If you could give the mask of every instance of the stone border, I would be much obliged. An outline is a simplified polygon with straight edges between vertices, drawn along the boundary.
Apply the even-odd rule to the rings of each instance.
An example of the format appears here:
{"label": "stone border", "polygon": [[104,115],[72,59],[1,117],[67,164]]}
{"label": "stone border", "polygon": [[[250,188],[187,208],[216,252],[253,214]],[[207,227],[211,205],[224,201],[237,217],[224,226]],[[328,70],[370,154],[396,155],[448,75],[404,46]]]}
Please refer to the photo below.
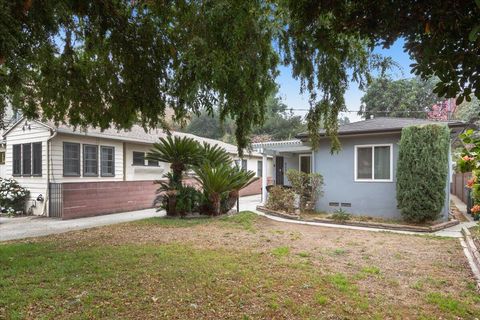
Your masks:
{"label": "stone border", "polygon": [[465,256],[466,256],[470,266],[473,274],[477,283],[477,290],[480,291],[480,254],[478,249],[472,237],[470,232],[467,227],[462,227],[462,233],[463,237],[461,240],[461,244],[464,250]]}
{"label": "stone border", "polygon": [[429,233],[436,232],[455,225],[459,224],[459,220],[452,220],[434,225],[425,227],[421,226],[406,225],[398,224],[394,224],[371,222],[351,221],[339,222],[329,219],[318,218],[310,219],[300,219],[300,217],[296,215],[287,214],[282,212],[272,210],[267,208],[263,206],[257,206],[257,210],[264,213],[275,216],[288,219],[300,221],[325,223],[326,224],[342,225],[371,228],[390,230],[395,230],[416,232]]}

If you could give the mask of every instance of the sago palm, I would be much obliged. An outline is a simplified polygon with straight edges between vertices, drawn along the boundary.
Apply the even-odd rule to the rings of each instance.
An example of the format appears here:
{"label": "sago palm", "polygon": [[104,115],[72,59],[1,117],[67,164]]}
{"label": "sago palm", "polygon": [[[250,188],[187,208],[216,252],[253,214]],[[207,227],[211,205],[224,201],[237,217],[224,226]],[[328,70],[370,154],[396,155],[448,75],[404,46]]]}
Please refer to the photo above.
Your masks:
{"label": "sago palm", "polygon": [[199,143],[193,139],[188,137],[183,137],[181,138],[177,136],[173,137],[169,135],[165,138],[160,138],[159,142],[154,144],[151,150],[147,154],[146,158],[149,160],[153,160],[163,162],[171,163],[172,177],[173,183],[177,184],[181,183],[182,175],[190,166],[196,165],[201,162],[202,156]]}
{"label": "sago palm", "polygon": [[224,148],[221,147],[217,145],[213,145],[213,146],[209,144],[204,142],[202,147],[201,145],[200,150],[202,157],[203,162],[209,163],[212,166],[218,166],[222,164],[226,164],[231,163],[231,159],[229,155]]}

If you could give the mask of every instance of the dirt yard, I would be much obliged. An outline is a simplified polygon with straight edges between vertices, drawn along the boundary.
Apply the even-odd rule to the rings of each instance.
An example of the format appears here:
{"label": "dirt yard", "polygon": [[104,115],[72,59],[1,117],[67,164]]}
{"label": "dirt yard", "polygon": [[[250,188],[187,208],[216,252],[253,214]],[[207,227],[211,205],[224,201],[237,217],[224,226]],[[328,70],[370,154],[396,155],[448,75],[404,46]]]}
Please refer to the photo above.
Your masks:
{"label": "dirt yard", "polygon": [[0,317],[11,318],[123,318],[142,319],[154,317],[169,319],[397,319],[474,319],[480,317],[480,299],[458,239],[441,238],[327,228],[281,223],[258,217],[251,213],[243,213],[235,217],[211,220],[202,219],[185,221],[157,218],[126,224],[98,228],[0,245],[0,270],[4,275],[0,281]]}

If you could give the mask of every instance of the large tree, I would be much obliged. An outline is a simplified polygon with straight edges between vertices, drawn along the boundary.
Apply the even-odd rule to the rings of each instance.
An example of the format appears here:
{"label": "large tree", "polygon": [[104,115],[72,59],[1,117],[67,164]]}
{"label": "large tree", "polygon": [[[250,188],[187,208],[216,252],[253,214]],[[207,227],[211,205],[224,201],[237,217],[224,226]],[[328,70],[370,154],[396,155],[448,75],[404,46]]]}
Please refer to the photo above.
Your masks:
{"label": "large tree", "polygon": [[427,118],[427,112],[431,110],[432,106],[444,100],[440,98],[433,91],[438,80],[433,78],[426,81],[416,78],[393,80],[384,77],[373,80],[368,87],[365,94],[361,99],[361,105],[359,114],[368,119],[371,115],[376,116],[401,117],[418,118]]}
{"label": "large tree", "polygon": [[[278,95],[278,89],[275,89],[269,96],[265,103],[265,122],[252,128],[252,141],[269,140],[277,140],[290,139],[295,137],[295,135],[306,130],[306,125],[302,117],[294,114],[287,106]],[[231,138],[235,132],[236,126],[234,121],[230,118],[220,119],[219,113],[215,110],[213,114],[210,114],[206,111],[201,112],[200,115],[193,117],[190,122],[182,131],[205,137],[219,139],[226,142],[235,143]]]}
{"label": "large tree", "polygon": [[266,99],[273,89],[278,63],[292,65],[293,76],[301,80],[301,89],[310,92],[311,108],[307,118],[313,144],[319,142],[318,128],[322,122],[328,134],[335,138],[338,112],[345,109],[344,94],[351,79],[363,87],[367,84],[373,67],[383,69],[391,62],[374,54],[375,45],[387,47],[400,38],[405,39],[405,49],[416,62],[413,69],[416,74],[425,79],[435,75],[441,80],[436,89],[440,96],[464,98],[474,94],[480,98],[480,72],[479,1],[456,0],[424,1],[402,0],[385,1],[251,0],[196,0],[190,1],[118,0],[0,0],[0,102],[18,107],[29,117],[43,116],[60,122],[66,120],[75,125],[92,125],[105,128],[111,125],[123,128],[139,122],[146,126],[166,126],[164,119],[166,106],[171,106],[175,112],[175,120],[181,121],[191,112],[218,107],[222,118],[229,116],[236,122],[236,139],[240,147],[245,147],[252,129],[264,120]]}

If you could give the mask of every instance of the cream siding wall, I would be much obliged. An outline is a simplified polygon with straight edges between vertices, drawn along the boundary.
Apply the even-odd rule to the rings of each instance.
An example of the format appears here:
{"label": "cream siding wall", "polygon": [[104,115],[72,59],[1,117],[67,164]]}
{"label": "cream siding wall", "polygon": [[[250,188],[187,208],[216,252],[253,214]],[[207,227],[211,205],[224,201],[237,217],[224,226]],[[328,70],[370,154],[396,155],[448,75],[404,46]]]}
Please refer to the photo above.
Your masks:
{"label": "cream siding wall", "polygon": [[[262,157],[251,156],[245,155],[247,156],[243,159],[248,161],[247,162],[247,170],[253,171],[256,175],[257,177],[257,169],[258,161],[262,161]],[[271,177],[273,175],[271,175],[273,171],[273,163],[272,158],[268,158],[267,163],[267,177]],[[240,160],[240,158],[235,156],[231,158],[234,160]]]}
{"label": "cream siding wall", "polygon": [[[147,166],[133,165],[133,151],[147,153],[152,148],[153,144],[137,144],[127,143],[125,144],[126,174],[126,181],[152,180],[156,180],[162,178],[164,174],[168,172],[170,166],[168,163],[160,162],[158,167],[151,167]],[[147,164],[147,161],[144,162]]]}
{"label": "cream siding wall", "polygon": [[[0,164],[0,178],[2,178],[6,177],[6,164]],[[6,148],[3,146],[0,147],[0,152],[6,152]]]}
{"label": "cream siding wall", "polygon": [[47,141],[50,136],[50,129],[36,122],[32,121],[30,124],[30,129],[22,130],[23,124],[19,124],[9,132],[5,138],[7,146],[6,151],[5,176],[8,177],[12,177],[12,153],[13,145],[18,144],[40,142],[42,143],[42,176],[29,176],[25,177],[19,176],[14,177],[19,183],[23,187],[27,188],[30,192],[30,200],[27,205],[27,210],[31,209],[33,214],[39,215],[46,211],[44,207],[46,205],[45,200],[43,203],[35,201],[41,193],[45,199],[48,187],[47,180]]}
{"label": "cream siding wall", "polygon": [[[64,182],[84,182],[107,181],[123,181],[123,143],[120,141],[100,138],[65,134],[59,134],[51,141],[50,160],[51,166],[50,177],[50,181],[55,183]],[[80,177],[63,177],[63,142],[80,143]],[[99,147],[98,154],[98,177],[83,177],[83,144],[97,145]],[[100,146],[105,146],[114,147],[115,176],[111,177],[101,177],[100,154]]]}

